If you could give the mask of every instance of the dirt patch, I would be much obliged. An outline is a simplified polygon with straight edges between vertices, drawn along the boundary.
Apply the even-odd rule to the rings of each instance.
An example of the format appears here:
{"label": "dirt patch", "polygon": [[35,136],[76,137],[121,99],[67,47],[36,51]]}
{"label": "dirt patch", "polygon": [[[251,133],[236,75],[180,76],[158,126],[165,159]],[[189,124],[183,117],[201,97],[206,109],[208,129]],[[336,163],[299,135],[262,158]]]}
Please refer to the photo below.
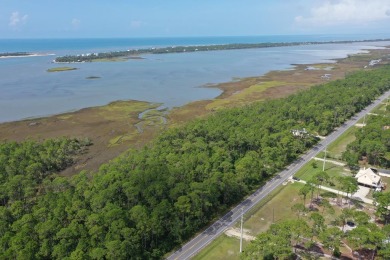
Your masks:
{"label": "dirt patch", "polygon": [[[225,234],[230,237],[234,237],[239,238],[241,237],[241,231],[235,228],[229,228],[229,229],[225,231]],[[249,232],[248,230],[244,230],[243,233],[243,239],[247,241],[251,241],[257,238],[247,233]]]}

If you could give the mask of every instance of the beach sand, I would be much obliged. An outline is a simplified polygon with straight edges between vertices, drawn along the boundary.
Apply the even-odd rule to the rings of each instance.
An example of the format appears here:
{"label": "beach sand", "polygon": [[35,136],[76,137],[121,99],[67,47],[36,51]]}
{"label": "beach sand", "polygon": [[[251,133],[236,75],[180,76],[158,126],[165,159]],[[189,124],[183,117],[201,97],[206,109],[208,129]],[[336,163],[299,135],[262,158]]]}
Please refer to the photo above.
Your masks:
{"label": "beach sand", "polygon": [[51,54],[47,53],[47,54],[32,53],[32,54],[25,55],[11,56],[0,56],[0,59],[16,58],[20,58],[33,57],[48,56],[52,56],[56,54]]}

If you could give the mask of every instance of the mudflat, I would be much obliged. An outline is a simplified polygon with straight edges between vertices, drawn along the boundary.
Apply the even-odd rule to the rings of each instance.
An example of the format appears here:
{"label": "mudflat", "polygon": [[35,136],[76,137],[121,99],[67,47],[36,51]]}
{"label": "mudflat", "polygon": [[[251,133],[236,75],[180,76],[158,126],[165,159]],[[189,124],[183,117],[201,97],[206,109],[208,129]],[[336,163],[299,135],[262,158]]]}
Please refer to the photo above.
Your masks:
{"label": "mudflat", "polygon": [[63,171],[62,175],[70,176],[83,170],[92,171],[98,169],[100,165],[118,156],[130,148],[140,148],[149,142],[168,127],[173,127],[228,107],[242,106],[259,101],[284,97],[297,92],[328,81],[344,78],[347,74],[360,69],[369,69],[373,67],[368,64],[373,60],[382,59],[376,66],[390,62],[390,49],[376,49],[367,53],[354,55],[338,60],[332,64],[319,64],[297,65],[292,70],[272,71],[263,76],[239,79],[229,82],[205,87],[219,88],[224,91],[217,99],[196,101],[169,111],[162,111],[158,109],[161,104],[156,104],[134,100],[124,101],[116,101],[104,106],[87,108],[74,112],[40,118],[4,123],[0,124],[0,141],[22,141],[28,139],[43,140],[49,138],[64,137],[89,138],[93,143],[87,152],[79,157],[74,165]]}

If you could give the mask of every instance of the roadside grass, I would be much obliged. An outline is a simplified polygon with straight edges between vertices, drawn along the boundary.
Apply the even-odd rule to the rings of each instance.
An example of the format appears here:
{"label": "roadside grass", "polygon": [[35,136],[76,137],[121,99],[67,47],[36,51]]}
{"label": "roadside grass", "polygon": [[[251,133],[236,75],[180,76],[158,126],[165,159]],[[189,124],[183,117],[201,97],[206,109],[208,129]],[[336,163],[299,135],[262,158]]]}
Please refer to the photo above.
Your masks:
{"label": "roadside grass", "polygon": [[386,100],[383,102],[371,111],[371,113],[376,114],[385,115],[389,115],[390,113],[390,100]]}
{"label": "roadside grass", "polygon": [[[295,219],[297,216],[291,212],[291,206],[297,203],[301,203],[302,199],[299,197],[298,192],[302,185],[301,183],[292,183],[288,182],[288,184],[284,186],[280,186],[270,194],[263,200],[246,214],[246,219],[244,223],[244,228],[250,231],[250,233],[255,235],[266,231],[270,227],[272,223],[276,223],[279,221],[287,219]],[[239,227],[239,223],[237,223],[236,227]]]}
{"label": "roadside grass", "polygon": [[[206,260],[210,259],[223,260],[236,260],[240,259],[239,246],[239,239],[234,237],[229,237],[223,234],[206,247],[198,254],[191,259],[196,260]],[[243,251],[250,241],[243,240]]]}
{"label": "roadside grass", "polygon": [[342,154],[346,149],[347,145],[351,143],[356,140],[355,134],[359,128],[355,127],[351,127],[346,131],[338,138],[327,147],[327,157],[336,159],[341,160]]}

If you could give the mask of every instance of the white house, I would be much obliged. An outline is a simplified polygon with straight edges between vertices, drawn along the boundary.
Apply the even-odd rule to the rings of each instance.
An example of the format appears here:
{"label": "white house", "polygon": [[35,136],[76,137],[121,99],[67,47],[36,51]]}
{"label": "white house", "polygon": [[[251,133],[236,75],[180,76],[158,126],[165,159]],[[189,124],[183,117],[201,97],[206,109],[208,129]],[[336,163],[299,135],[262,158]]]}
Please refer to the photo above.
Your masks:
{"label": "white house", "polygon": [[293,135],[293,136],[298,137],[305,137],[308,133],[304,127],[302,130],[296,129],[291,130],[291,131]]}
{"label": "white house", "polygon": [[357,180],[358,184],[364,186],[372,188],[380,188],[382,187],[381,178],[377,173],[377,171],[371,168],[366,168],[368,169],[363,168],[365,169],[360,169],[358,173],[357,173],[355,177]]}

